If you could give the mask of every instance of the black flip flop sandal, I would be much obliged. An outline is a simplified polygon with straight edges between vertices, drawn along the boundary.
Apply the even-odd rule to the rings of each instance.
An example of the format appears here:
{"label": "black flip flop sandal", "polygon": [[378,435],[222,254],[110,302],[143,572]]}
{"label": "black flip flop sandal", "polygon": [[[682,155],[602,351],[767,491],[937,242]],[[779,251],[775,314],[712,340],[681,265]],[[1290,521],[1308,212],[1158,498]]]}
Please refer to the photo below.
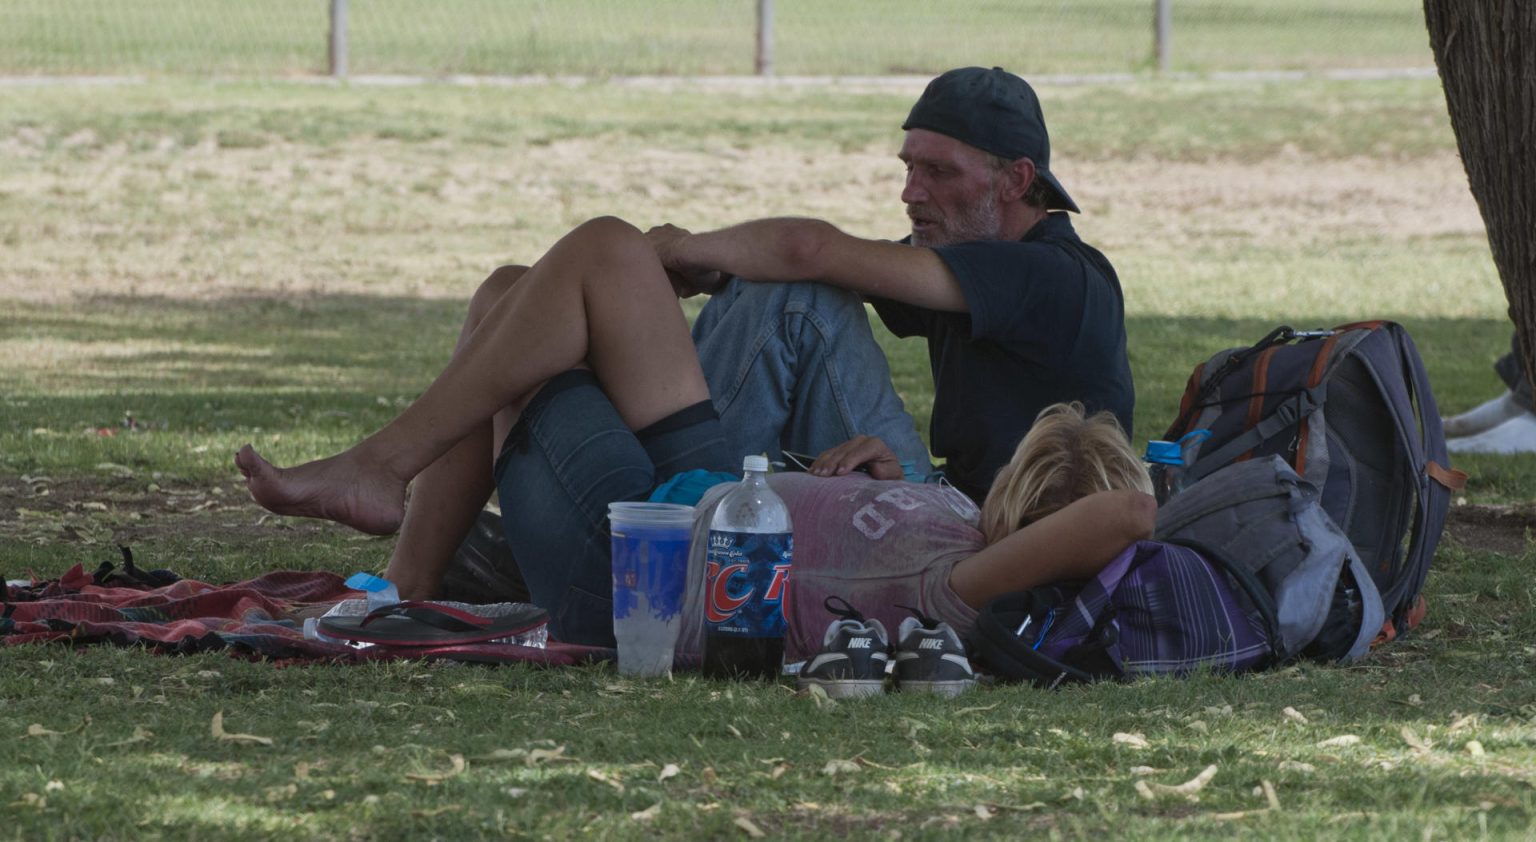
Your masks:
{"label": "black flip flop sandal", "polygon": [[363,616],[339,616],[319,619],[318,628],[323,635],[341,640],[397,646],[437,646],[486,642],[515,636],[547,623],[549,614],[543,609],[531,604],[505,615],[488,617],[438,603],[422,601],[404,601],[379,608]]}

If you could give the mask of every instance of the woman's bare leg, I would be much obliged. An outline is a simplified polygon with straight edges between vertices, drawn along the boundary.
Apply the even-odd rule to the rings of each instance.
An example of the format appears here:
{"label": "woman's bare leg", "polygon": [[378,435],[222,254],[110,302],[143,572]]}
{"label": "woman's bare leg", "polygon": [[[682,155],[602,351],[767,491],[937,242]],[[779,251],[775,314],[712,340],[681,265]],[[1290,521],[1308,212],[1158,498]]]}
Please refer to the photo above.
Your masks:
{"label": "woman's bare leg", "polygon": [[340,455],[288,469],[273,468],[248,445],[235,458],[255,501],[275,513],[330,519],[376,535],[394,532],[403,520],[406,483],[506,406],[518,404],[547,378],[584,362],[592,369],[628,426],[637,430],[709,396],[676,294],[651,247],[637,229],[617,219],[603,218],[583,224],[557,243],[492,308],[455,357],[419,399],[386,426]]}
{"label": "woman's bare leg", "polygon": [[[448,564],[490,495],[493,486],[492,469],[498,438],[493,427],[501,426],[503,436],[521,407],[508,407],[498,413],[499,425],[487,420],[474,429],[415,478],[398,539],[384,575],[398,587],[402,599],[435,599]],[[460,354],[475,330],[528,267],[503,266],[491,273],[474,293],[454,353]]]}

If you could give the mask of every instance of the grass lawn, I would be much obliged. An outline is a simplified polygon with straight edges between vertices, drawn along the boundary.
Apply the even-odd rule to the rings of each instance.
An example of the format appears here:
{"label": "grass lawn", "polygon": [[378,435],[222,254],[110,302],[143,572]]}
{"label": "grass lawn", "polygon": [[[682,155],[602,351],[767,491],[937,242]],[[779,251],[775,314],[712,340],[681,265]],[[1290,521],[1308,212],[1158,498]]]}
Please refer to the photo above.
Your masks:
{"label": "grass lawn", "polygon": [[[780,686],[621,680],[607,667],[549,671],[415,665],[277,667],[219,656],[163,657],[106,648],[0,648],[0,838],[566,838],[583,832],[618,838],[912,838],[1124,835],[1128,837],[1528,837],[1536,810],[1535,593],[1526,574],[1536,460],[1457,459],[1473,475],[1429,578],[1430,618],[1417,634],[1348,669],[1308,665],[1240,679],[1201,677],[1049,692],[993,687],[954,702],[898,696],[827,705]],[[49,576],[116,557],[114,542],[130,543],[144,564],[223,582],[275,568],[379,569],[392,544],[316,523],[264,516],[246,497],[229,460],[249,440],[282,465],[331,453],[376,428],[421,390],[446,358],[466,295],[495,264],[533,259],[571,225],[600,213],[698,228],[771,213],[821,215],[860,235],[900,234],[898,122],[917,91],[646,90],[617,86],[330,88],[302,84],[166,82],[111,88],[5,89],[0,106],[0,574]],[[1310,82],[1288,84],[1190,83],[1041,89],[1056,141],[1054,169],[1086,210],[1078,229],[1115,261],[1126,291],[1140,442],[1169,422],[1190,367],[1216,349],[1254,341],[1279,321],[1307,327],[1385,316],[1410,326],[1447,413],[1468,408],[1501,388],[1489,365],[1509,342],[1504,303],[1435,82]],[[903,396],[924,424],[932,400],[922,345],[884,336]],[[1179,784],[1217,767],[1197,799],[1140,797],[1137,781]],[[213,738],[209,725],[221,711],[226,731],[270,738],[271,745]]]}

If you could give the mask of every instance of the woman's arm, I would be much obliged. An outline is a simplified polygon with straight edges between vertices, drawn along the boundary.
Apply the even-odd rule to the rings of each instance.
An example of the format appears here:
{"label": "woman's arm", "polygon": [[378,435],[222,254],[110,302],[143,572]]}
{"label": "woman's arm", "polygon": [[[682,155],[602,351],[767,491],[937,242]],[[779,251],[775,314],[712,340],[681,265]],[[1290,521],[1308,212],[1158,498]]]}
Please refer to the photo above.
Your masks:
{"label": "woman's arm", "polygon": [[1060,581],[1093,577],[1132,542],[1152,536],[1157,510],[1154,498],[1136,490],[1118,490],[1095,493],[1015,532],[954,566],[949,582],[955,593],[971,607],[979,609],[996,596]]}

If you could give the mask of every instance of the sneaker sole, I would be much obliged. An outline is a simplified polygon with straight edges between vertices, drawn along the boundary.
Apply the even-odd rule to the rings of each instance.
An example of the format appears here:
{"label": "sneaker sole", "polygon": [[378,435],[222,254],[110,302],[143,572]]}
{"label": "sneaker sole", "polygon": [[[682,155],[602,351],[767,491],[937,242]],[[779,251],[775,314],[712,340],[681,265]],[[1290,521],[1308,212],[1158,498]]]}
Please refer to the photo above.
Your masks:
{"label": "sneaker sole", "polygon": [[902,681],[897,684],[899,692],[924,693],[953,698],[973,688],[976,682],[973,678],[969,680],[934,681]]}
{"label": "sneaker sole", "polygon": [[835,699],[860,698],[881,695],[885,685],[882,679],[848,679],[834,680],[809,678],[798,678],[797,683],[798,689],[803,692],[814,686],[820,687],[826,694],[828,698]]}

